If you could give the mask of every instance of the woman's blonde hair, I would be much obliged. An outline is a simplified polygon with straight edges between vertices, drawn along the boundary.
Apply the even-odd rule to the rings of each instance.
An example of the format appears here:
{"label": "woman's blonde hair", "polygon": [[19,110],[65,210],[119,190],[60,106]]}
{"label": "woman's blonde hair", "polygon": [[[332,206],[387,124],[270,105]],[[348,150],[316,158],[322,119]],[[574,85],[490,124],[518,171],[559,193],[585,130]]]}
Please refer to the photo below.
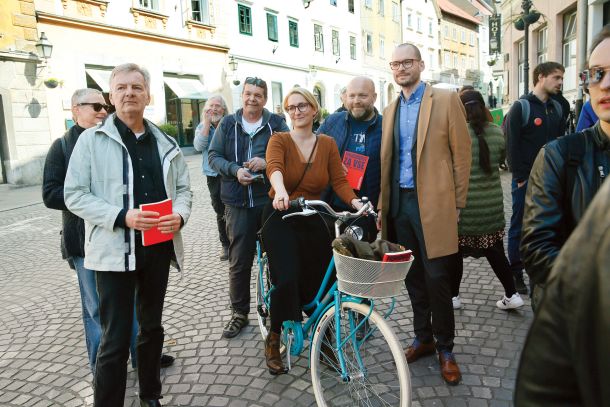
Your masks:
{"label": "woman's blonde hair", "polygon": [[316,114],[313,119],[314,122],[318,121],[321,116],[321,111],[320,106],[316,98],[311,92],[306,89],[299,87],[294,87],[289,91],[285,97],[283,103],[283,107],[286,111],[288,104],[288,99],[291,95],[296,94],[301,95],[312,108],[316,110]]}

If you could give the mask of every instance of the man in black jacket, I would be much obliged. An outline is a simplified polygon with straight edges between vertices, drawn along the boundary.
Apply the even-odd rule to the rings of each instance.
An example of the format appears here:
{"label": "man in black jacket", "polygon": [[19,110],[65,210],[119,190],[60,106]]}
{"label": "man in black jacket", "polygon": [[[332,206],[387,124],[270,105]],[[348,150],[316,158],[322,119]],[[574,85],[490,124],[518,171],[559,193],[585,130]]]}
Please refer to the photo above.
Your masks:
{"label": "man in black jacket", "polygon": [[537,66],[533,73],[534,90],[529,94],[524,96],[512,105],[507,118],[508,159],[512,172],[512,213],[508,235],[508,255],[517,290],[521,294],[527,294],[528,290],[523,280],[523,264],[520,257],[519,250],[526,188],[530,171],[535,158],[541,147],[548,142],[564,134],[565,128],[562,111],[561,104],[550,97],[559,92],[563,82],[564,67],[560,64],[555,62],[545,62]]}
{"label": "man in black jacket", "polygon": [[225,206],[225,213],[229,246],[229,291],[232,311],[232,315],[222,331],[225,338],[235,337],[248,323],[248,316],[250,308],[250,284],[252,263],[256,248],[256,233],[261,226],[260,222],[263,208],[269,199],[268,193],[270,186],[264,174],[266,166],[265,156],[268,140],[275,131],[289,131],[284,118],[263,108],[267,101],[267,83],[258,77],[249,77],[245,79],[242,94],[243,107],[234,114],[225,116],[216,130],[215,135],[209,148],[209,159],[210,167],[221,175],[221,198]]}
{"label": "man in black jacket", "polygon": [[521,247],[521,252],[532,286],[532,307],[537,306],[547,278],[561,248],[579,221],[610,170],[610,76],[607,72],[610,68],[610,26],[606,26],[593,42],[589,62],[589,68],[583,76],[591,97],[591,106],[600,119],[593,127],[548,143],[539,153],[532,169],[527,190]]}
{"label": "man in black jacket", "polygon": [[[75,123],[62,137],[55,140],[52,144],[46,158],[43,174],[42,194],[44,203],[48,208],[62,210],[62,226],[60,246],[63,259],[67,260],[70,267],[75,270],[78,278],[82,307],[82,313],[89,363],[92,373],[95,372],[97,354],[102,334],[99,311],[99,299],[95,279],[95,272],[84,267],[84,256],[85,229],[83,219],[75,215],[67,209],[64,200],[64,183],[71,154],[80,135],[85,129],[95,126],[106,118],[109,107],[106,103],[100,90],[84,88],[75,91],[71,99],[73,119]],[[130,350],[134,368],[136,361],[135,340],[138,330],[138,323],[134,317]],[[162,367],[170,366],[174,360],[173,356],[163,355],[161,359]]]}

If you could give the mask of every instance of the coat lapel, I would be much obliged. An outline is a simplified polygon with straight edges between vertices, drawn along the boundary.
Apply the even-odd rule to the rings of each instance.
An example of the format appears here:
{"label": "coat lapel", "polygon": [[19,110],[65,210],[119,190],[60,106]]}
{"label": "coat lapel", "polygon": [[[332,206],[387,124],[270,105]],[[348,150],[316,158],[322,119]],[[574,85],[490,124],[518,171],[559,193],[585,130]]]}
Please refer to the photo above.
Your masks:
{"label": "coat lapel", "polygon": [[429,127],[430,117],[432,109],[432,98],[433,94],[432,89],[430,85],[426,85],[424,93],[422,98],[418,120],[417,135],[417,164],[419,165],[421,154],[426,140],[428,127]]}

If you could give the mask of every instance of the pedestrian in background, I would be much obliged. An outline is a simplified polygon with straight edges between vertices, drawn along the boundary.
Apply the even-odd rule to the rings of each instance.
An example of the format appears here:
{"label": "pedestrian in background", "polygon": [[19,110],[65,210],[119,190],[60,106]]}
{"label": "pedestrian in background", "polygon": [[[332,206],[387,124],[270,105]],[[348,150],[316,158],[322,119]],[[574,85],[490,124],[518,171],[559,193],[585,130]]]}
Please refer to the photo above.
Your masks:
{"label": "pedestrian in background", "polygon": [[516,291],[509,264],[504,251],[503,241],[505,225],[503,195],[499,171],[499,164],[505,161],[505,142],[501,127],[487,121],[486,109],[482,95],[478,91],[471,90],[460,93],[460,98],[465,108],[472,146],[472,162],[466,206],[460,213],[460,220],[458,225],[459,245],[455,277],[452,289],[453,309],[461,308],[459,289],[463,273],[463,257],[485,257],[504,288],[505,294],[496,304],[498,308],[505,310],[519,308],[525,303]]}
{"label": "pedestrian in background", "polygon": [[561,64],[554,62],[545,62],[538,65],[533,71],[533,91],[523,96],[511,106],[506,118],[508,154],[508,160],[512,173],[512,212],[508,236],[508,256],[517,291],[521,294],[529,294],[523,278],[523,264],[519,250],[521,238],[527,182],[534,160],[540,149],[544,144],[561,136],[565,133],[565,123],[560,102],[554,100],[550,96],[561,91],[565,69]]}
{"label": "pedestrian in background", "polygon": [[457,92],[433,88],[421,81],[421,72],[426,68],[420,52],[416,46],[406,43],[395,48],[390,64],[395,82],[402,88],[398,98],[384,109],[381,154],[381,189],[379,207],[382,238],[397,242],[413,251],[415,259],[406,278],[406,284],[413,307],[415,339],[405,352],[409,364],[426,355],[438,352],[442,378],[450,385],[457,385],[462,377],[453,352],[455,325],[451,296],[455,256],[458,250],[458,222],[460,209],[465,207],[471,163],[470,141],[464,108],[459,99]]}
{"label": "pedestrian in background", "polygon": [[580,113],[580,115],[577,123],[576,132],[580,132],[587,128],[592,127],[598,120],[597,116],[593,110],[590,100],[587,100],[584,104]]}
{"label": "pedestrian in background", "polygon": [[196,128],[193,145],[196,150],[202,152],[202,171],[205,176],[211,200],[212,206],[216,215],[219,238],[222,247],[219,258],[222,262],[228,260],[229,244],[226,228],[225,211],[225,207],[222,201],[220,191],[221,185],[221,179],[218,173],[211,168],[208,157],[208,149],[215,132],[221,120],[226,114],[228,110],[224,98],[220,95],[213,95],[205,103],[201,117],[201,121]]}
{"label": "pedestrian in background", "polygon": [[535,311],[541,300],[546,281],[561,248],[584,214],[587,207],[610,173],[610,77],[607,73],[610,66],[610,25],[607,25],[594,39],[588,62],[589,67],[584,73],[584,83],[588,90],[593,110],[600,119],[594,126],[547,143],[539,152],[534,163],[529,179],[525,203],[525,211],[520,249],[532,287],[532,305]]}
{"label": "pedestrian in background", "polygon": [[[84,219],[87,242],[85,246],[85,267],[94,270],[99,297],[99,308],[102,333],[94,377],[94,407],[118,407],[124,404],[129,349],[134,303],[140,327],[137,342],[137,363],[140,406],[156,407],[161,405],[160,360],[164,337],[162,313],[171,262],[178,268],[184,268],[184,254],[180,230],[189,218],[192,198],[187,165],[175,139],[160,131],[155,125],[144,118],[144,110],[150,102],[150,74],[136,64],[129,63],[115,67],[110,76],[110,100],[117,109],[103,123],[82,133],[74,149],[68,168],[64,189],[66,206],[74,214]],[[173,239],[150,246],[143,246],[142,233],[156,226],[162,234],[173,234]],[[158,212],[140,210],[140,205],[162,201],[168,198],[172,200],[172,213],[161,217]]]}
{"label": "pedestrian in background", "polygon": [[258,77],[246,77],[242,93],[243,107],[223,119],[217,129],[209,149],[209,160],[211,168],[221,175],[221,198],[224,204],[229,243],[229,293],[231,305],[231,316],[223,330],[223,337],[228,338],[236,337],[249,322],[251,269],[256,249],[257,232],[261,225],[262,210],[268,201],[269,182],[264,174],[267,164],[265,157],[269,139],[275,131],[289,131],[284,118],[263,108],[267,101],[267,83]]}
{"label": "pedestrian in background", "polygon": [[[324,134],[332,137],[338,146],[340,156],[344,157],[345,152],[352,152],[368,157],[367,164],[360,189],[354,191],[360,199],[367,196],[376,209],[380,190],[380,155],[382,124],[382,117],[374,106],[377,96],[374,83],[369,77],[360,76],[351,80],[347,86],[345,103],[347,110],[330,114],[317,131],[318,134]],[[376,238],[378,233],[374,217],[363,217],[350,224],[362,227],[364,235],[363,240],[373,242]],[[338,211],[350,210],[352,208],[344,203],[329,187],[322,198]]]}

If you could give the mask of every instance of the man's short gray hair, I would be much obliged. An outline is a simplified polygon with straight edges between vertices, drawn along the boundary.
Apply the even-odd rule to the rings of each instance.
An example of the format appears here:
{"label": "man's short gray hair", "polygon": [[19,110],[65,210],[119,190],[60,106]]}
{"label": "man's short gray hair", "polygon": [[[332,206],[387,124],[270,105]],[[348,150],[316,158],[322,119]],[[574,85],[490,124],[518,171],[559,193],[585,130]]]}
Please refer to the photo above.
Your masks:
{"label": "man's short gray hair", "polygon": [[118,73],[129,72],[138,72],[143,76],[146,90],[150,93],[150,75],[148,71],[144,68],[134,63],[126,63],[117,66],[112,70],[109,81],[111,86],[113,80]]}
{"label": "man's short gray hair", "polygon": [[228,108],[225,100],[222,95],[218,94],[213,94],[215,95],[210,96],[206,102],[204,108],[205,109],[212,100],[219,100],[220,103],[224,111],[224,115],[228,115]]}
{"label": "man's short gray hair", "polygon": [[103,98],[103,94],[101,91],[97,89],[87,88],[83,88],[81,89],[77,89],[73,94],[71,98],[71,104],[72,106],[76,106],[77,104],[82,102],[83,98],[86,96],[95,94],[96,95],[102,95]]}

